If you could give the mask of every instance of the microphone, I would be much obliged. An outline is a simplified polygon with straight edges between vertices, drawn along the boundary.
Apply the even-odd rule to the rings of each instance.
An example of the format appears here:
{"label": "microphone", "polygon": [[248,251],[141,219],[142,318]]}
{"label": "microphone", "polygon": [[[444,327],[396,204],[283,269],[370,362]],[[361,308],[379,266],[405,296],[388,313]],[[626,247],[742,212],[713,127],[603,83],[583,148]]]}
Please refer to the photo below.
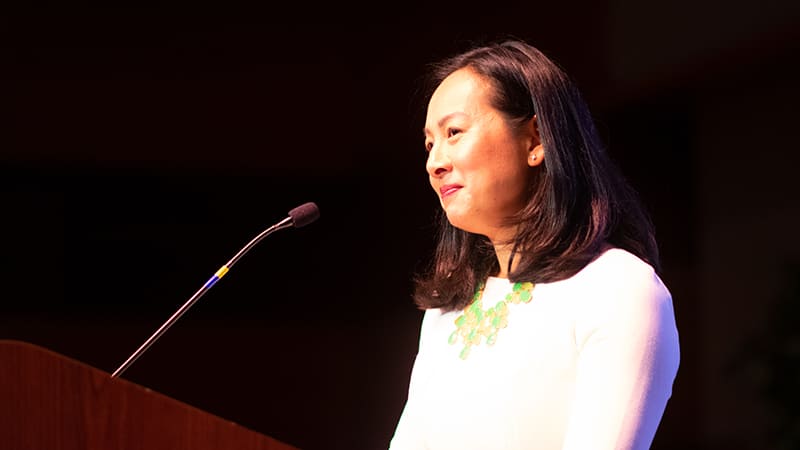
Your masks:
{"label": "microphone", "polygon": [[320,214],[317,205],[311,201],[290,210],[287,217],[263,231],[253,239],[238,252],[224,265],[196,292],[152,335],[120,366],[112,373],[111,377],[116,378],[126,370],[159,338],[204,294],[231,269],[234,264],[255,245],[267,236],[278,230],[292,227],[299,228],[307,225],[318,219]]}

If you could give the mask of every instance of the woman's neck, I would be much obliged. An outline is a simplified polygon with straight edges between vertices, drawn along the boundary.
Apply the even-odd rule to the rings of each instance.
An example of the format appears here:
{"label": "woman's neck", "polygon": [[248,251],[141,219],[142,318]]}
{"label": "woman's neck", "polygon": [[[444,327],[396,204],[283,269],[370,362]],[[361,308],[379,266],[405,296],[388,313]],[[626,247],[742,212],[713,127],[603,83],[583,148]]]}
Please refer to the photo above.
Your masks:
{"label": "woman's neck", "polygon": [[[493,276],[500,278],[508,278],[509,261],[512,253],[513,244],[494,244],[495,253],[499,264],[499,272]],[[511,269],[514,270],[518,264],[519,260],[515,257]]]}

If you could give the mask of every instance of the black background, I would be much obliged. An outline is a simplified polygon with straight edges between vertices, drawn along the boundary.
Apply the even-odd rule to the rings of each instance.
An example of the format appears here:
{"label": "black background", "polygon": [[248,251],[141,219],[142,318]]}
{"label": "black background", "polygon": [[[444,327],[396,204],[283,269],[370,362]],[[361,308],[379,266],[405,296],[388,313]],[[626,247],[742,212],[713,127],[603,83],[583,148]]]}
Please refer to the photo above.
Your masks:
{"label": "black background", "polygon": [[322,218],[306,228],[283,230],[258,244],[125,374],[124,378],[301,448],[385,449],[403,405],[421,317],[411,302],[411,277],[431,253],[431,221],[439,202],[427,186],[421,132],[425,109],[417,89],[426,64],[479,42],[510,36],[527,39],[565,68],[584,93],[610,151],[642,195],[655,220],[663,259],[663,277],[673,294],[682,346],[681,369],[653,449],[770,448],[786,437],[777,425],[798,414],[797,355],[789,350],[799,335],[780,318],[797,317],[798,195],[795,181],[800,11],[796,2],[675,2],[658,6],[606,1],[579,3],[490,2],[366,4],[118,3],[113,6],[72,2],[5,9],[0,17],[0,179],[3,292],[0,302],[0,338],[28,340],[111,373],[222,265],[253,237],[304,201],[317,202]]}

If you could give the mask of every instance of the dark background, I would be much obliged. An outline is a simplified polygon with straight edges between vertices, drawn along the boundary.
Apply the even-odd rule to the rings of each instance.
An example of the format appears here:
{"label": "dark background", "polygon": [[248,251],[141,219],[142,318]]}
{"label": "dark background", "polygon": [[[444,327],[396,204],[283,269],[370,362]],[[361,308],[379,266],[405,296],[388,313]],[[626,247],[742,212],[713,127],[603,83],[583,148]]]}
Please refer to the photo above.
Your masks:
{"label": "dark background", "polygon": [[535,44],[571,74],[585,95],[606,144],[653,212],[663,259],[663,278],[673,293],[683,355],[672,398],[654,442],[653,449],[737,449],[800,448],[799,425],[800,336],[794,324],[800,316],[797,162],[800,94],[800,2],[672,1],[657,5],[644,2],[603,0],[590,2],[340,4],[135,3],[104,6],[70,2],[3,10],[0,14],[0,236],[3,288],[0,298],[0,338],[27,340],[111,373],[246,242],[301,203],[314,200],[321,209],[321,220],[305,228],[285,230],[266,238],[125,373],[124,378],[301,448],[381,449],[387,445],[403,405],[421,317],[411,302],[411,276],[431,254],[431,220],[438,204],[426,181],[421,130],[425,111],[417,92],[425,64],[483,41],[514,35]]}

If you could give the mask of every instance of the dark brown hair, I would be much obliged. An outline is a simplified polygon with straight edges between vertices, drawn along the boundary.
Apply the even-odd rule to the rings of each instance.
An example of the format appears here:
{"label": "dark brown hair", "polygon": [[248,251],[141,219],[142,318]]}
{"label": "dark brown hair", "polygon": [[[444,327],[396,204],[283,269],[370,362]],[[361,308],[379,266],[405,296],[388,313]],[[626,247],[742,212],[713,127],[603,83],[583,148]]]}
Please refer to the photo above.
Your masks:
{"label": "dark brown hair", "polygon": [[[519,226],[512,243],[512,256],[508,267],[510,281],[552,282],[568,278],[582,269],[608,244],[627,250],[658,270],[658,250],[651,221],[637,194],[608,156],[596,130],[587,106],[575,85],[557,65],[536,48],[520,40],[508,40],[478,47],[431,65],[429,94],[450,74],[459,69],[468,68],[489,81],[493,89],[492,106],[499,111],[512,126],[519,126],[536,116],[545,156],[543,163],[533,169],[526,205],[510,222]],[[438,238],[431,266],[415,278],[415,302],[421,309],[440,308],[446,311],[461,309],[469,303],[478,285],[499,269],[492,243],[486,237],[454,228],[441,210],[438,215]],[[519,265],[511,272],[512,262],[516,257]]]}

